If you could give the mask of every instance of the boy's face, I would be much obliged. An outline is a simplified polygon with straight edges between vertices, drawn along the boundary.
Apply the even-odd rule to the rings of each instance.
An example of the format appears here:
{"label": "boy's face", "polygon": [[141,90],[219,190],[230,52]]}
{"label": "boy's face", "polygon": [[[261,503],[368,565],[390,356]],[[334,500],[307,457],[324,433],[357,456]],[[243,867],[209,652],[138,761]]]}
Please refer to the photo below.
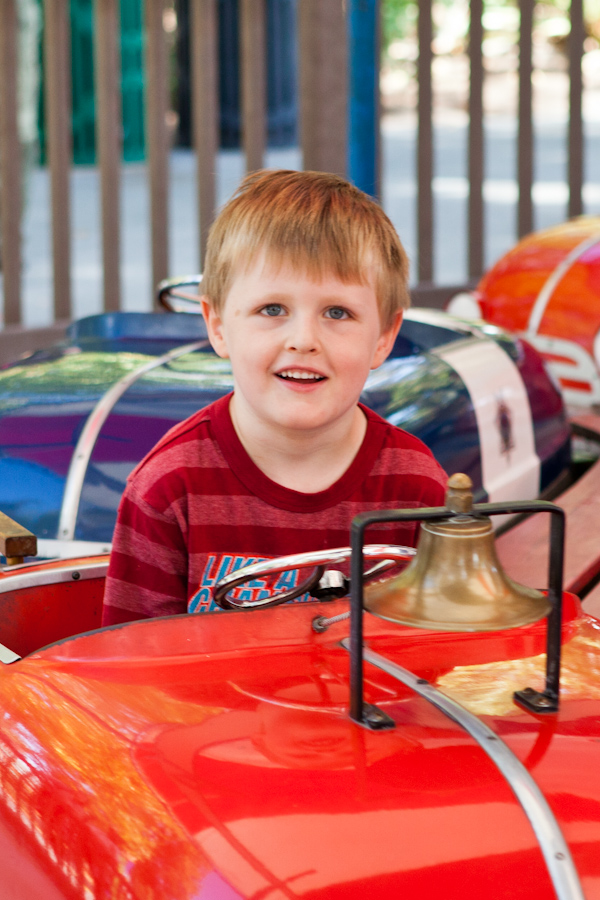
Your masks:
{"label": "boy's face", "polygon": [[382,333],[376,294],[372,284],[345,284],[332,275],[316,281],[291,267],[274,268],[261,258],[253,268],[235,278],[219,314],[204,300],[203,305],[210,340],[218,355],[231,358],[235,387],[235,420],[242,427],[259,427],[266,432],[299,436],[301,432],[323,433],[352,422],[358,412],[356,404],[370,370],[379,366],[389,354],[401,323],[401,312],[391,328]]}

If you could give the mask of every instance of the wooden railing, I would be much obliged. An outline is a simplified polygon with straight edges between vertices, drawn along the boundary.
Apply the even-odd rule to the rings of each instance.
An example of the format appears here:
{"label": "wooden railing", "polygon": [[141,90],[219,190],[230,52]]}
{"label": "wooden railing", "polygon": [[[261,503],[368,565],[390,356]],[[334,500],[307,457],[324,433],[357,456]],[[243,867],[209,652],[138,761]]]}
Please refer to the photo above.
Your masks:
{"label": "wooden railing", "polygon": [[[303,0],[298,9],[301,73],[304,163],[307,167],[345,172],[345,20],[342,0]],[[71,169],[69,14],[68,0],[44,0],[44,99],[51,192],[53,305],[54,319],[61,324],[72,316],[71,269],[71,231],[69,174]],[[94,9],[95,71],[97,110],[97,143],[101,188],[103,279],[103,308],[108,311],[121,308],[120,266],[121,252],[120,214],[121,117],[118,1],[97,0]],[[17,333],[22,320],[21,189],[20,147],[17,131],[17,0],[0,0],[0,192],[5,332],[11,332],[11,353],[24,347]],[[168,59],[163,20],[165,0],[144,0],[146,36],[146,98],[147,148],[150,191],[152,283],[169,276],[168,239]],[[198,168],[198,211],[201,260],[216,204],[215,175],[218,139],[217,0],[190,0],[193,134]],[[265,146],[265,0],[240,0],[242,106],[244,146],[248,171],[263,166]],[[43,344],[45,335],[36,330],[35,339]],[[48,329],[48,341],[57,329]]]}
{"label": "wooden railing", "polygon": [[[418,283],[416,292],[426,301],[433,288],[433,219],[434,201],[432,189],[433,167],[432,37],[432,3],[419,2],[418,112],[418,141],[417,160],[418,182]],[[483,189],[484,183],[484,163],[483,102],[484,72],[482,52],[483,32],[483,0],[470,0],[471,19],[468,52],[470,65],[468,159],[468,275],[471,280],[479,279],[484,269],[484,238],[485,234]],[[520,0],[519,67],[517,165],[518,196],[517,233],[520,238],[533,230],[533,171],[534,149],[532,95],[532,48],[534,0]],[[569,53],[570,98],[568,141],[568,217],[581,214],[583,210],[582,196],[583,176],[582,64],[584,33],[582,0],[571,0],[570,8],[571,26]]]}
{"label": "wooden railing", "polygon": [[[51,206],[54,327],[22,333],[21,167],[17,126],[17,0],[0,0],[0,223],[5,334],[0,334],[0,362],[30,345],[49,343],[59,326],[72,317],[71,268],[70,170],[72,163],[70,125],[69,0],[43,0],[44,28],[44,98]],[[377,19],[379,0],[299,0],[297,34],[300,65],[300,133],[304,167],[346,173],[361,152],[360,141],[366,141],[364,158],[375,159],[376,135],[352,126],[365,111],[365,78],[372,78],[372,101],[375,109],[377,70],[364,65],[366,58],[376,59],[375,28],[348,29],[348,16],[361,15]],[[122,235],[120,230],[121,114],[118,0],[96,0],[94,10],[97,146],[101,186],[103,309],[116,311],[122,306],[120,272]],[[152,283],[173,274],[169,266],[168,175],[169,133],[167,124],[169,63],[163,16],[166,0],[144,0],[147,152],[150,191]],[[197,161],[197,208],[200,260],[216,205],[215,160],[218,150],[218,109],[217,0],[190,0],[190,38],[193,140]],[[432,38],[432,2],[419,2],[417,202],[417,285],[413,293],[419,303],[436,303],[444,293],[444,287],[433,283],[434,248]],[[468,172],[468,276],[472,281],[482,274],[484,263],[484,181],[482,17],[484,0],[471,0]],[[262,166],[265,156],[266,113],[265,108],[265,0],[239,0],[243,147],[248,171]],[[518,235],[526,234],[533,226],[532,36],[534,1],[521,0],[518,130]],[[583,146],[581,66],[584,34],[582,0],[571,0],[569,156],[568,172],[569,216],[582,212]],[[371,186],[377,183],[377,172],[371,171]],[[353,144],[348,155],[348,134]]]}

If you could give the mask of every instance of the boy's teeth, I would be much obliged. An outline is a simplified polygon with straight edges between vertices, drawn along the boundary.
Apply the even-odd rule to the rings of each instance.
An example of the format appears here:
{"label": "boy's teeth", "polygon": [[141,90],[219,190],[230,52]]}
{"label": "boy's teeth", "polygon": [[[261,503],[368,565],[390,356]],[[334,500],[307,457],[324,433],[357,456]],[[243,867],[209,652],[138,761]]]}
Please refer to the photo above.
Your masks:
{"label": "boy's teeth", "polygon": [[288,370],[278,373],[279,377],[296,380],[309,381],[322,380],[324,376],[304,371]]}

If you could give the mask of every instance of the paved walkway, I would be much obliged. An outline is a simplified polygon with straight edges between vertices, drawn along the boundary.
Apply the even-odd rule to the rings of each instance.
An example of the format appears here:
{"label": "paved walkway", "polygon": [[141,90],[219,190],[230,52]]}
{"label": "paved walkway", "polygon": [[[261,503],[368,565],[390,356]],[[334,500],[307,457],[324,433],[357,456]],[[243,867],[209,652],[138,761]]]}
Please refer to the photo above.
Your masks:
{"label": "paved walkway", "polygon": [[[435,226],[436,233],[435,280],[440,284],[456,284],[466,280],[466,222],[467,200],[466,157],[466,117],[459,113],[447,114],[436,129]],[[515,243],[516,190],[515,120],[500,116],[488,117],[486,127],[486,265],[490,264]],[[99,177],[95,167],[76,167],[72,172],[73,296],[75,318],[101,310],[101,258],[99,216]],[[150,277],[149,197],[145,164],[127,164],[122,171],[122,287],[125,310],[149,310],[153,301]],[[51,322],[51,257],[48,171],[37,168],[31,179],[24,229],[24,319],[27,326],[43,326]],[[383,168],[383,204],[399,232],[412,259],[415,255],[415,118],[408,114],[391,114],[384,117],[382,144]],[[195,163],[190,151],[174,151],[171,158],[170,273],[185,274],[199,270],[195,200]],[[536,229],[563,221],[566,216],[566,124],[554,120],[536,128],[535,201]],[[600,121],[593,121],[586,124],[586,182],[584,193],[586,212],[600,216]],[[222,152],[218,159],[218,199],[221,204],[230,196],[244,172],[241,152]],[[270,151],[267,165],[294,168],[301,166],[299,150]]]}

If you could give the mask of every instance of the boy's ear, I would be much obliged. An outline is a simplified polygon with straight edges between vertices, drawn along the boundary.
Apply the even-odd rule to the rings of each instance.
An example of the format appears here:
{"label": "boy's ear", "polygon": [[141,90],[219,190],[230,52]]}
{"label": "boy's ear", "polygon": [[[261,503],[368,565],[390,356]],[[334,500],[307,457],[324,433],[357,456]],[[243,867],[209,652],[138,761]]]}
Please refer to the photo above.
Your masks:
{"label": "boy's ear", "polygon": [[381,365],[389,355],[392,349],[402,323],[403,317],[403,311],[401,310],[395,316],[392,325],[380,335],[371,365],[371,369],[375,369]]}
{"label": "boy's ear", "polygon": [[213,348],[218,355],[223,358],[228,358],[229,356],[224,336],[222,320],[219,314],[215,310],[207,296],[203,294],[201,301],[202,313],[206,323],[208,337]]}

